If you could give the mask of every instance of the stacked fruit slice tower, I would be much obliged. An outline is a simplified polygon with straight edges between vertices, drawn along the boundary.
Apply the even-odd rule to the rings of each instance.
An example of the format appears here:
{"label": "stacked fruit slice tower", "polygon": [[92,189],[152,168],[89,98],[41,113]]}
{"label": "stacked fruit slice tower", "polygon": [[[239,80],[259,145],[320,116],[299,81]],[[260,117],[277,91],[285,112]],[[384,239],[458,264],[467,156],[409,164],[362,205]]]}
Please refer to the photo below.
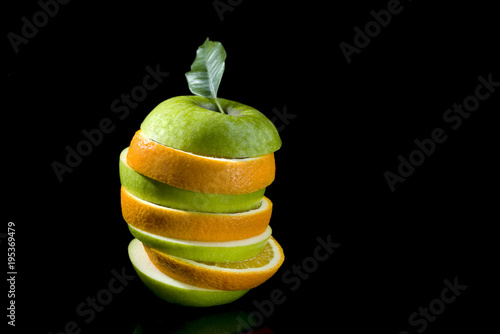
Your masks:
{"label": "stacked fruit slice tower", "polygon": [[264,195],[266,187],[273,182],[275,174],[274,152],[281,144],[276,128],[263,114],[253,108],[233,101],[200,96],[178,96],[160,103],[145,119],[127,147],[120,156],[121,204],[123,217],[135,239],[129,244],[129,257],[141,280],[159,297],[173,303],[191,306],[211,306],[232,302],[271,277],[281,265],[284,259],[283,250],[271,235],[270,221],[273,203]]}

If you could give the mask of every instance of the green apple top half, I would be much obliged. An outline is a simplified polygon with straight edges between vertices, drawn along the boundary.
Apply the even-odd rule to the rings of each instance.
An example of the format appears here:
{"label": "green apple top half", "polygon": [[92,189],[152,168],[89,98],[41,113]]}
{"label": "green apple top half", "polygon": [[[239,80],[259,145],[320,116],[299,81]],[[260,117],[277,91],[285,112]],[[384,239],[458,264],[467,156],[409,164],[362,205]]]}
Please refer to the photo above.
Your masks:
{"label": "green apple top half", "polygon": [[150,112],[141,125],[141,129],[150,139],[169,147],[200,155],[224,158],[244,158],[260,156],[276,151],[281,147],[281,140],[274,124],[263,114],[254,108],[234,101],[217,98],[217,92],[225,66],[226,53],[221,43],[207,40],[198,48],[195,60],[186,76],[191,92],[196,95],[173,97],[161,103]]}

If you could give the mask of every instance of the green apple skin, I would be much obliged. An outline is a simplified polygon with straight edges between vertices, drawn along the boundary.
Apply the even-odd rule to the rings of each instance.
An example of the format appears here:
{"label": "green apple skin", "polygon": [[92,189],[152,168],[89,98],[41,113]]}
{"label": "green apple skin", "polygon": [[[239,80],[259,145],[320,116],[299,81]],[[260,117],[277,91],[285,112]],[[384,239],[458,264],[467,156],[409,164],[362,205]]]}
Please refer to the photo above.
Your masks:
{"label": "green apple skin", "polygon": [[194,291],[181,289],[165,284],[160,281],[151,278],[146,273],[142,272],[138,266],[134,265],[133,266],[142,282],[158,297],[168,302],[185,306],[200,307],[208,307],[226,304],[230,303],[240,298],[250,290],[224,291],[220,290],[206,291]]}
{"label": "green apple skin", "polygon": [[191,286],[175,280],[162,273],[150,262],[142,244],[139,240],[135,239],[130,242],[128,249],[130,259],[135,270],[142,281],[155,295],[164,300],[169,302],[186,306],[201,307],[206,307],[226,304],[234,301],[246,294],[249,290],[226,291],[220,290],[210,290]]}
{"label": "green apple skin", "polygon": [[131,193],[135,196],[152,203],[181,210],[192,211],[215,213],[233,213],[247,211],[258,207],[261,203],[265,192],[265,188],[251,193],[236,195],[210,194],[195,192],[182,189],[152,179],[137,172],[127,165],[126,158],[128,147],[121,152],[120,156],[119,171],[121,184]]}
{"label": "green apple skin", "polygon": [[254,108],[234,101],[218,98],[220,104],[227,114],[219,112],[213,99],[199,96],[177,96],[169,99],[161,103],[151,111],[141,124],[141,130],[151,139],[166,146],[200,155],[225,158],[241,158],[261,156],[278,150],[281,146],[281,140],[274,124],[263,114]]}
{"label": "green apple skin", "polygon": [[163,237],[136,228],[127,224],[132,235],[143,243],[162,252],[175,256],[196,261],[215,262],[233,262],[242,261],[254,257],[260,253],[271,235],[272,231],[270,225],[263,234],[249,239],[229,242],[200,242],[186,241]]}

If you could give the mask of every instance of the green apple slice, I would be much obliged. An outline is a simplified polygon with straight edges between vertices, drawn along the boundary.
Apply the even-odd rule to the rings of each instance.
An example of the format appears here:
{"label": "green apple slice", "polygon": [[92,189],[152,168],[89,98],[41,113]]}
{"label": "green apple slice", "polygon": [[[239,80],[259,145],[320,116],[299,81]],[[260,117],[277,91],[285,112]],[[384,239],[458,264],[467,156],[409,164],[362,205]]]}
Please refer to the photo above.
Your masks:
{"label": "green apple slice", "polygon": [[128,151],[128,147],[121,152],[120,156],[119,171],[121,184],[131,193],[135,196],[152,203],[177,209],[189,211],[216,213],[233,213],[247,211],[255,208],[260,205],[265,192],[265,188],[251,193],[234,195],[214,194],[209,194],[190,191],[182,189],[157,181],[137,172],[127,165],[126,157]]}
{"label": "green apple slice", "polygon": [[131,234],[145,244],[160,251],[171,255],[196,261],[219,262],[233,262],[245,260],[253,257],[260,253],[267,241],[271,237],[272,230],[269,225],[265,232],[257,236],[241,240],[221,242],[211,242],[189,241],[164,237],[147,232],[136,228],[128,224]]}
{"label": "green apple slice", "polygon": [[136,272],[145,285],[155,294],[159,297],[169,302],[186,306],[205,307],[226,304],[232,302],[241,297],[250,290],[227,291],[206,289],[194,286],[178,281],[162,273],[150,260],[141,242],[134,238],[130,243],[128,249],[129,257]]}
{"label": "green apple slice", "polygon": [[274,124],[263,114],[254,108],[234,101],[218,98],[219,103],[226,113],[220,113],[213,99],[200,96],[177,96],[169,99],[161,103],[151,111],[141,124],[141,130],[151,139],[161,144],[177,149],[200,155],[227,158],[242,158],[260,156],[276,151],[281,147],[281,140]]}

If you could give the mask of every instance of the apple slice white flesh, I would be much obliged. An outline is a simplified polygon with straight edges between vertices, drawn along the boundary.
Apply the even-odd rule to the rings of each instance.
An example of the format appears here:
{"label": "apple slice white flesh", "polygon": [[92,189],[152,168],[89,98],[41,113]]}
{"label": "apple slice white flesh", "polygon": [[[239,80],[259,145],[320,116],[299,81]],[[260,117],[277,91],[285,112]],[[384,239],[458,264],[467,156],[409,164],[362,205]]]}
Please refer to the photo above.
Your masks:
{"label": "apple slice white flesh", "polygon": [[146,252],[142,243],[138,239],[133,239],[130,243],[128,249],[129,257],[135,270],[145,285],[157,296],[169,302],[179,304],[186,306],[205,307],[226,304],[232,302],[241,297],[250,290],[226,291],[201,288],[178,281],[162,273],[150,260]]}
{"label": "apple slice white flesh", "polygon": [[217,262],[235,262],[245,260],[256,256],[264,247],[272,232],[271,226],[268,226],[265,232],[257,236],[241,240],[221,242],[209,242],[189,241],[164,237],[147,232],[136,228],[128,224],[131,234],[145,244],[160,251],[171,255],[196,261]]}

